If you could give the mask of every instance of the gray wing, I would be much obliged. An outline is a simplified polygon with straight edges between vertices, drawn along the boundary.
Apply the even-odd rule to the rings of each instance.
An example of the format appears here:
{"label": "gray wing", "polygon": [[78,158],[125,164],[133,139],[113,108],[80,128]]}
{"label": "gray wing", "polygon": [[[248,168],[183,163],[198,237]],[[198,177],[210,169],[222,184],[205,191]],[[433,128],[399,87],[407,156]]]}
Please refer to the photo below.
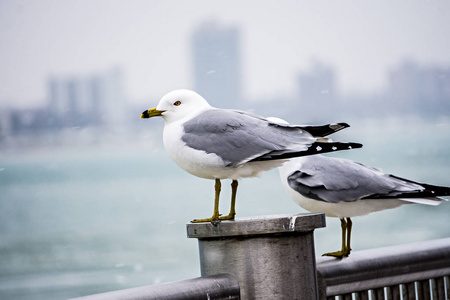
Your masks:
{"label": "gray wing", "polygon": [[450,188],[442,187],[419,183],[392,175],[383,173],[377,169],[369,167],[359,163],[344,159],[327,157],[319,156],[309,157],[305,158],[301,168],[288,176],[288,183],[290,187],[304,196],[313,199],[332,203],[336,203],[344,201],[349,202],[365,199],[413,198],[417,198],[443,196],[449,195]]}
{"label": "gray wing", "polygon": [[182,139],[189,147],[209,153],[214,153],[222,158],[230,166],[235,166],[256,159],[269,153],[273,153],[277,151],[295,151],[299,152],[306,151],[317,140],[310,134],[301,128],[289,126],[280,126],[269,122],[264,118],[239,111],[216,109],[203,112],[198,116],[188,121],[184,125],[184,132]]}

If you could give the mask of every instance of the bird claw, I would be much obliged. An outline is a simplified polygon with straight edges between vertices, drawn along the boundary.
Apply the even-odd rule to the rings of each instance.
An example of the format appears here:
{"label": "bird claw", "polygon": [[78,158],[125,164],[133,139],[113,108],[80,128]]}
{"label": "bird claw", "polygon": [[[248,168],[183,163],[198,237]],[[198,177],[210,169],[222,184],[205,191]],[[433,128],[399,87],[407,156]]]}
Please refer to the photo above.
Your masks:
{"label": "bird claw", "polygon": [[223,216],[219,217],[219,220],[234,220],[235,218],[235,214],[230,214],[226,216]]}
{"label": "bird claw", "polygon": [[220,217],[210,217],[212,218],[199,219],[195,219],[191,221],[191,223],[195,223],[210,222],[215,222],[220,221],[219,218]]}
{"label": "bird claw", "polygon": [[192,223],[211,222],[215,226],[223,220],[234,220],[235,216],[235,213],[233,213],[226,216],[222,216],[221,214],[212,216],[211,218],[199,219],[195,219],[190,222]]}
{"label": "bird claw", "polygon": [[346,248],[339,251],[332,252],[326,253],[325,253],[321,256],[329,256],[339,258],[341,258],[349,256],[351,249],[348,249]]}

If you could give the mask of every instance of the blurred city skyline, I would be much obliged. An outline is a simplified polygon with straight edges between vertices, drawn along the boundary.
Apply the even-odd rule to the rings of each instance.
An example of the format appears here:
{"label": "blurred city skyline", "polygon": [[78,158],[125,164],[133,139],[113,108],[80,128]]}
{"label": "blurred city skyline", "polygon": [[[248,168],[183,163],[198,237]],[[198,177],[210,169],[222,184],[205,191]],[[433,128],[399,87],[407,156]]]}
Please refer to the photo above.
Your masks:
{"label": "blurred city skyline", "polygon": [[25,108],[42,107],[48,103],[47,81],[53,77],[88,76],[97,72],[119,67],[124,73],[124,88],[131,103],[156,103],[163,94],[177,88],[195,88],[194,67],[191,38],[199,27],[212,21],[225,28],[237,28],[240,36],[241,68],[241,92],[244,100],[257,100],[297,98],[300,74],[313,72],[317,61],[334,71],[334,91],[343,98],[358,94],[373,95],[389,89],[390,74],[408,61],[416,65],[417,69],[442,69],[447,75],[450,63],[450,22],[449,17],[450,5],[449,1],[394,1],[365,2],[361,1],[330,1],[324,2],[286,1],[281,3],[269,1],[229,1],[225,2],[197,1],[96,1],[55,1],[0,1],[0,66],[0,107]]}
{"label": "blurred city skyline", "polygon": [[[243,92],[243,82],[242,75],[245,64],[243,57],[242,30],[239,26],[229,26],[210,21],[200,25],[191,33],[189,41],[192,67],[193,89],[206,98],[212,106],[252,111],[265,116],[276,115],[280,117],[302,123],[333,122],[338,119],[353,120],[367,117],[380,119],[402,115],[413,115],[429,118],[450,115],[450,68],[445,66],[421,65],[414,61],[404,61],[399,63],[385,74],[387,85],[375,92],[367,92],[357,95],[343,95],[339,88],[340,73],[334,66],[317,59],[313,60],[307,70],[297,70],[296,75],[290,79],[296,83],[294,91],[287,95],[278,95],[271,98],[267,96],[261,97],[259,102],[247,98]],[[49,76],[46,80],[46,90],[45,103],[35,108],[8,108],[0,109],[0,137],[24,133],[39,133],[68,128],[80,128],[125,129],[138,122],[137,114],[150,104],[132,102],[124,83],[127,76],[122,65],[91,73]]]}

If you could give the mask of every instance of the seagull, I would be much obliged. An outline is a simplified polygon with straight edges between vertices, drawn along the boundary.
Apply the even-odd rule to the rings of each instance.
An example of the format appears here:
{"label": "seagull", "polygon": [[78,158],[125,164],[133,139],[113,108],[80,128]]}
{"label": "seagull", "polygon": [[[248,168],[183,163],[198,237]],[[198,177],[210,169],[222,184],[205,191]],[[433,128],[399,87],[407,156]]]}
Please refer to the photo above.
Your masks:
{"label": "seagull", "polygon": [[[404,204],[415,203],[435,206],[446,200],[440,196],[450,196],[450,187],[446,187],[420,183],[390,174],[385,174],[379,169],[346,159],[329,157],[318,154],[316,155],[293,158],[278,168],[282,184],[291,199],[304,209],[314,213],[324,213],[328,217],[336,217],[341,219],[342,243],[341,250],[323,254],[323,256],[331,256],[341,258],[350,254],[351,250],[351,234],[352,224],[351,217],[362,216],[374,212],[398,207]],[[285,120],[269,116],[268,120],[275,123],[287,125]]]}
{"label": "seagull", "polygon": [[325,256],[331,256],[341,258],[350,254],[351,250],[350,244],[352,224],[351,217],[362,216],[374,212],[398,207],[404,204],[415,203],[430,205],[438,205],[445,200],[439,196],[450,196],[450,187],[444,187],[421,183],[389,174],[385,174],[379,169],[346,159],[330,157],[318,154],[317,155],[294,158],[287,162],[279,168],[279,172],[283,186],[292,200],[304,209],[315,213],[322,212],[328,217],[340,217],[342,233],[342,243],[341,250],[323,254]]}
{"label": "seagull", "polygon": [[[363,147],[358,143],[344,143],[334,142],[323,137],[350,126],[345,123],[339,123],[320,126],[302,126],[273,123],[262,117],[246,112],[235,110],[214,108],[201,96],[193,91],[183,89],[173,91],[163,96],[156,107],[145,111],[141,114],[141,118],[149,118],[161,115],[165,122],[163,137],[163,142],[166,150],[173,161],[180,167],[192,175],[202,178],[215,180],[215,191],[214,210],[211,218],[196,219],[191,222],[217,222],[221,220],[233,220],[236,214],[235,207],[238,179],[259,176],[261,172],[280,167],[288,158]],[[219,197],[221,189],[221,179],[231,179],[231,202],[229,215],[225,216],[219,215]]]}

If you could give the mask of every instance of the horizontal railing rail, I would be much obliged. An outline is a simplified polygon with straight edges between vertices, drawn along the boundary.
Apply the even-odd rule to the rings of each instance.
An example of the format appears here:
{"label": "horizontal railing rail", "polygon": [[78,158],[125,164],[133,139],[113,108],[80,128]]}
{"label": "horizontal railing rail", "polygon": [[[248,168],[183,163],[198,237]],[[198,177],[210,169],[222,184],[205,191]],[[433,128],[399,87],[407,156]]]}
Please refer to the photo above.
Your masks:
{"label": "horizontal railing rail", "polygon": [[197,278],[174,282],[158,284],[141,287],[133,288],[81,297],[75,299],[80,300],[161,300],[165,299],[178,300],[194,299],[217,300],[231,300],[240,299],[240,290],[238,281],[232,276],[228,274],[221,274],[210,276]]}
{"label": "horizontal railing rail", "polygon": [[450,299],[450,284],[449,280],[450,270],[450,238],[442,239],[368,250],[353,252],[348,258],[340,259],[322,257],[317,260],[317,269],[320,299],[333,299],[337,296],[341,299],[370,299],[374,300],[389,299],[400,299],[404,300],[415,299],[431,299],[435,300]]}

